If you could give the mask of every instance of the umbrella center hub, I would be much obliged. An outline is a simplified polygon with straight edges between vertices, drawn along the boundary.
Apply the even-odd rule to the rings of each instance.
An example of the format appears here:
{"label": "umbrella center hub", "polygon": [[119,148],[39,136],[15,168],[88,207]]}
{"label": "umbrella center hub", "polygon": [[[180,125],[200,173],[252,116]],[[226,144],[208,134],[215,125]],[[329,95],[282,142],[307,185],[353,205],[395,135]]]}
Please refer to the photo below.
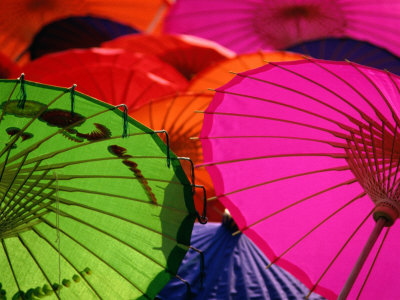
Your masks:
{"label": "umbrella center hub", "polygon": [[387,220],[386,225],[387,226],[392,226],[397,218],[399,217],[400,213],[400,204],[397,202],[393,200],[386,198],[388,199],[382,199],[374,203],[376,204],[373,214],[373,217],[376,222],[381,216]]}
{"label": "umbrella center hub", "polygon": [[261,38],[265,45],[273,46],[274,48],[283,49],[303,41],[316,39],[328,36],[339,36],[343,33],[346,23],[345,17],[343,12],[334,1],[321,1],[315,0],[305,4],[283,4],[277,1],[272,4],[259,6],[255,13],[253,20],[253,24],[255,31]]}

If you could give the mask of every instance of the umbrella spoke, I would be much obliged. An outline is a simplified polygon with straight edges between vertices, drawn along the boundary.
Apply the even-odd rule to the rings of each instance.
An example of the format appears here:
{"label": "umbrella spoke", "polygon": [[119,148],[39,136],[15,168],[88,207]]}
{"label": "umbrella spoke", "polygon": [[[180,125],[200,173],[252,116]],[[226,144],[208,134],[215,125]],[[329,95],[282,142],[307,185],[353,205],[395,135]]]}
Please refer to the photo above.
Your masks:
{"label": "umbrella spoke", "polygon": [[[32,231],[38,236],[42,239],[59,255],[63,258],[65,262],[75,270],[78,275],[80,272],[74,264],[57,248],[50,242],[50,240],[37,229],[36,228],[32,228]],[[96,295],[99,299],[101,299],[100,295],[98,293],[95,289],[85,277],[86,276],[80,276],[81,279],[84,280],[87,285]]]}
{"label": "umbrella spoke", "polygon": [[200,113],[212,115],[219,115],[237,117],[248,118],[252,118],[268,120],[281,122],[291,124],[297,125],[310,128],[329,133],[336,137],[344,139],[344,140],[349,139],[349,136],[345,134],[325,128],[313,125],[295,121],[293,121],[285,119],[268,117],[264,116],[254,115],[245,114],[231,113],[216,112],[198,111],[198,113]]}
{"label": "umbrella spoke", "polygon": [[373,212],[373,210],[371,210],[369,214],[368,214],[351,234],[340,249],[335,256],[329,263],[327,267],[326,267],[321,275],[314,284],[306,298],[307,299],[315,289],[328,271],[343,251],[345,248],[351,241],[355,235],[359,230],[371,216]]}
{"label": "umbrella spoke", "polygon": [[[14,135],[13,136],[11,140],[0,152],[0,157],[2,157],[5,152],[9,150],[12,146],[20,137],[32,124],[35,121],[39,118],[42,113],[58,100],[65,94],[70,90],[68,89],[67,89],[61,93],[53,99],[47,104],[44,105],[33,118],[29,121],[21,128],[19,132],[18,132]],[[26,153],[21,153],[17,158],[23,157],[22,156]],[[38,147],[39,145],[35,146]]]}
{"label": "umbrella spoke", "polygon": [[333,190],[340,187],[353,184],[353,183],[357,182],[357,179],[351,179],[325,189],[303,198],[284,207],[248,225],[235,232],[234,235],[235,235],[241,232],[243,233],[246,230],[282,212],[286,210],[304,202],[304,201],[312,199],[312,198]]}
{"label": "umbrella spoke", "polygon": [[383,238],[379,247],[372,263],[370,267],[366,277],[361,287],[356,299],[359,299],[364,288],[369,278],[377,259],[379,255],[383,245],[387,237],[391,227],[388,227]]}
{"label": "umbrella spoke", "polygon": [[[37,259],[35,256],[26,244],[23,238],[18,234],[18,239],[25,249],[29,254],[32,259],[49,285],[49,286],[53,286],[53,285],[50,281],[47,275],[37,260]],[[54,293],[58,300],[60,297],[57,290]],[[60,285],[60,282],[59,283]]]}
{"label": "umbrella spoke", "polygon": [[272,183],[289,179],[295,178],[297,177],[320,173],[332,171],[346,171],[350,169],[349,166],[340,166],[336,167],[317,170],[306,172],[295,174],[278,178],[274,179],[264,182],[246,187],[222,194],[217,195],[214,197],[209,198],[208,200],[212,200],[223,197],[233,194],[238,193],[242,191],[251,189],[255,188]]}
{"label": "umbrella spoke", "polygon": [[286,154],[279,154],[262,156],[250,157],[232,160],[220,161],[206,162],[196,166],[209,166],[234,163],[254,160],[265,159],[269,159],[287,157],[318,157],[320,156],[341,159],[348,157],[345,154],[341,153],[288,153]]}
{"label": "umbrella spoke", "polygon": [[17,279],[15,273],[12,263],[11,263],[9,254],[6,246],[5,243],[4,239],[1,239],[2,246],[9,266],[15,283],[19,292],[20,293],[21,293],[21,289]]}
{"label": "umbrella spoke", "polygon": [[278,256],[272,260],[270,264],[266,267],[268,268],[272,266],[274,264],[292,249],[311,234],[313,232],[326,222],[329,220],[338,213],[340,212],[351,204],[355,202],[356,200],[361,199],[366,195],[368,195],[364,192],[355,197],[335,211],[329,215],[319,223],[293,243],[285,250]]}
{"label": "umbrella spoke", "polygon": [[[373,104],[370,100],[359,91],[356,87],[346,80],[337,74],[323,66],[315,60],[310,59],[307,61],[309,61],[318,66],[341,81],[349,87],[360,96],[375,113],[378,118],[393,132],[394,128],[382,114]],[[379,129],[380,126],[377,124],[378,123],[366,115],[359,109],[357,109],[353,104],[347,103],[350,105],[360,113],[361,117],[363,117],[369,124],[374,126],[374,128]],[[354,67],[355,66],[352,62],[348,62],[348,64]]]}
{"label": "umbrella spoke", "polygon": [[111,265],[103,259],[90,249],[77,240],[73,237],[61,229],[56,227],[57,226],[53,224],[47,220],[43,218],[40,218],[43,222],[44,223],[53,228],[59,230],[62,234],[70,239],[75,243],[87,251],[92,255],[95,257],[105,265],[115,272],[122,278],[127,281],[130,285],[142,293],[146,298],[150,300],[150,298],[146,295],[147,294],[143,291],[136,285],[119,271],[113,266]]}

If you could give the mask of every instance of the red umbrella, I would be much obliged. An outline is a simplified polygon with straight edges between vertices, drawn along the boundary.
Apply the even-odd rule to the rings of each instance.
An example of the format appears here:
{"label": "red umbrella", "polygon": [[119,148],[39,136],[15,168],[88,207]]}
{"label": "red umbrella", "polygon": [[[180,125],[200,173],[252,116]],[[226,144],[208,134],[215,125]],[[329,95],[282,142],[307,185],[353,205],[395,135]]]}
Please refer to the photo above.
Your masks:
{"label": "red umbrella", "polygon": [[348,37],[367,41],[387,49],[395,54],[400,55],[400,0],[293,0],[278,1],[250,0],[233,1],[229,0],[177,0],[170,10],[165,20],[164,27],[165,32],[191,34],[212,40],[239,53],[252,52],[262,49],[284,49],[291,45],[304,41],[326,37]]}
{"label": "red umbrella", "polygon": [[142,52],[154,55],[173,66],[185,76],[189,80],[200,71],[213,64],[224,59],[234,57],[235,53],[211,41],[192,36],[184,35],[161,35],[157,36],[153,35],[131,34],[103,43],[101,47],[112,48],[121,48],[133,52]]}
{"label": "red umbrella", "polygon": [[131,53],[118,49],[109,49],[94,48],[82,50],[70,50],[46,55],[24,66],[23,69],[28,79],[39,82],[61,86],[70,86],[76,82],[78,91],[112,104],[119,104],[124,103],[130,108],[136,108],[153,98],[175,93],[186,88],[187,80],[172,67],[153,56],[139,53]]}
{"label": "red umbrella", "polygon": [[13,75],[17,74],[21,74],[21,72],[20,68],[17,64],[12,61],[6,56],[0,52],[0,78],[5,79],[9,78],[13,78]]}
{"label": "red umbrella", "polygon": [[341,291],[340,299],[345,299],[350,290],[349,299],[398,299],[397,276],[400,265],[400,224],[397,220],[400,214],[400,76],[349,62],[335,62],[312,59],[291,62],[270,63],[265,66],[239,74],[230,82],[216,90],[216,95],[206,111],[201,136],[205,164],[213,180],[217,198],[228,208],[240,229],[260,247],[272,262],[282,266],[303,281],[310,289],[330,299],[336,299]]}

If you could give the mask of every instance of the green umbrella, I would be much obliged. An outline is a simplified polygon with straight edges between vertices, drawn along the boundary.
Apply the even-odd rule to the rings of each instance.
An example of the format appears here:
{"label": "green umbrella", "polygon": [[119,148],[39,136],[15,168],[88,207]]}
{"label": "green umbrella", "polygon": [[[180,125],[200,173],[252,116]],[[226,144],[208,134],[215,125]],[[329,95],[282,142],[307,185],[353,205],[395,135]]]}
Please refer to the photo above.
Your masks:
{"label": "green umbrella", "polygon": [[0,285],[0,299],[34,299],[38,298],[55,299],[152,299],[175,274],[190,244],[191,231],[197,214],[193,206],[192,186],[185,175],[177,158],[162,141],[156,132],[129,118],[119,109],[80,93],[75,93],[73,88],[67,89],[25,81],[22,75],[19,80],[0,80]]}

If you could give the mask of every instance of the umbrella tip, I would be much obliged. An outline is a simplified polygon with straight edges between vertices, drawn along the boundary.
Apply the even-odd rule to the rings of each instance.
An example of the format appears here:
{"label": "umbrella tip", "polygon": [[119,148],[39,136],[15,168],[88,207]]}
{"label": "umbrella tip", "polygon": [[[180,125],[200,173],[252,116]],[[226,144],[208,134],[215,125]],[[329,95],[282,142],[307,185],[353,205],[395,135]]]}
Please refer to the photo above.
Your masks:
{"label": "umbrella tip", "polygon": [[189,137],[190,140],[198,140],[201,138],[197,137]]}
{"label": "umbrella tip", "polygon": [[229,71],[229,73],[237,75],[238,73],[239,72]]}
{"label": "umbrella tip", "polygon": [[216,92],[216,90],[212,88],[208,88],[207,90],[211,91]]}
{"label": "umbrella tip", "polygon": [[193,112],[198,113],[205,113],[205,111],[196,110]]}

